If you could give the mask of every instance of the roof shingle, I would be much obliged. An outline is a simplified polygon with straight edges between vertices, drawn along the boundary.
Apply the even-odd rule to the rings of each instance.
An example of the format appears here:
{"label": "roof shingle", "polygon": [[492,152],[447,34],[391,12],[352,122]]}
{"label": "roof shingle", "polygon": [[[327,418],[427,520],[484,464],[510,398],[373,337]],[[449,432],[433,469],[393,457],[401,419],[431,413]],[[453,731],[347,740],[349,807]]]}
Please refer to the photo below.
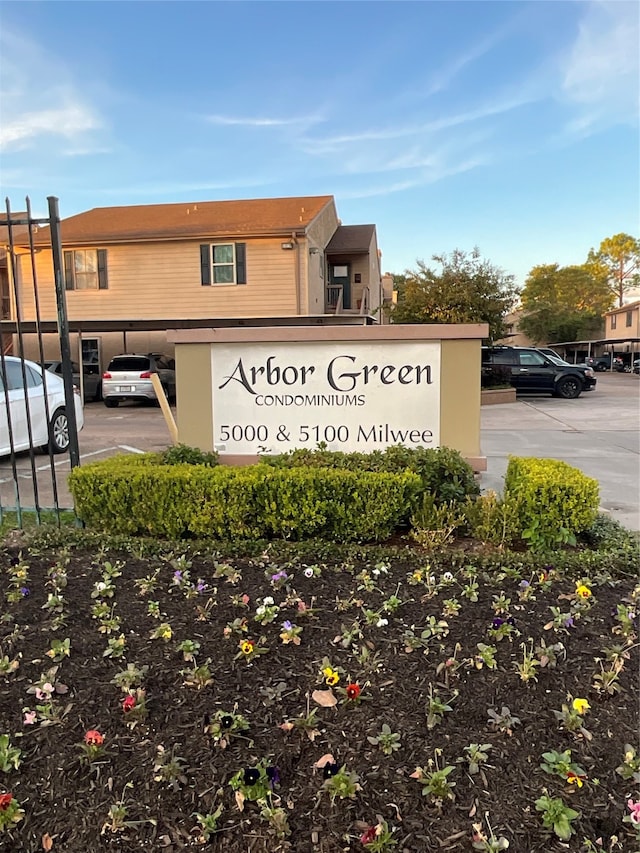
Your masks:
{"label": "roof shingle", "polygon": [[[67,245],[92,243],[126,242],[186,238],[205,238],[267,236],[303,231],[325,206],[334,201],[332,196],[196,202],[96,208],[62,220],[61,227],[62,242]],[[49,242],[48,229],[39,229],[38,242]]]}

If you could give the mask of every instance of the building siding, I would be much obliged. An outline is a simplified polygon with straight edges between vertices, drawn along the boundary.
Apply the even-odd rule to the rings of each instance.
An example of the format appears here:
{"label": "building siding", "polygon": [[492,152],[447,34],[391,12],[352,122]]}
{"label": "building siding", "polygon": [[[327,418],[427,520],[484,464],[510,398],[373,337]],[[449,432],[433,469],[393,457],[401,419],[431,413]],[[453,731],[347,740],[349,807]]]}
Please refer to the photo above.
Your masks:
{"label": "building siding", "polygon": [[[201,286],[199,242],[173,242],[110,246],[107,251],[108,290],[66,291],[69,319],[163,319],[264,316],[287,316],[296,314],[295,267],[298,252],[282,250],[280,238],[246,240],[247,283],[243,285]],[[56,319],[56,314],[51,255],[50,250],[36,254],[36,269],[41,319]],[[22,256],[20,268],[21,314],[26,321],[35,317],[33,286],[29,257]]]}

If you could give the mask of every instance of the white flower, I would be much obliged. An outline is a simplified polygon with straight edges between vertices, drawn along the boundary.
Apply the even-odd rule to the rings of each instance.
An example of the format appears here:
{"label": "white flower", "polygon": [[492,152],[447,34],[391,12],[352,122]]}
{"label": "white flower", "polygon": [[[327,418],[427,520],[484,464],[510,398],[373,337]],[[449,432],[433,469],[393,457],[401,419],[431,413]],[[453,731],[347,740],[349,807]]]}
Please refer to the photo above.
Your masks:
{"label": "white flower", "polygon": [[453,575],[451,572],[447,571],[448,572],[445,572],[443,576],[443,580],[448,581],[452,581],[453,579]]}
{"label": "white flower", "polygon": [[385,618],[379,618],[376,624],[377,627],[383,627],[388,625],[388,620]]}
{"label": "white flower", "polygon": [[268,596],[263,599],[263,605],[268,606],[274,605],[274,601],[273,597],[269,596]]}
{"label": "white flower", "polygon": [[107,584],[104,582],[98,582],[95,584],[96,590],[101,591],[107,588]]}
{"label": "white flower", "polygon": [[429,578],[429,583],[431,584],[435,584],[436,580],[435,575],[431,575]]}
{"label": "white flower", "polygon": [[309,567],[304,569],[304,573],[305,577],[310,578],[314,577],[314,572],[313,568]]}

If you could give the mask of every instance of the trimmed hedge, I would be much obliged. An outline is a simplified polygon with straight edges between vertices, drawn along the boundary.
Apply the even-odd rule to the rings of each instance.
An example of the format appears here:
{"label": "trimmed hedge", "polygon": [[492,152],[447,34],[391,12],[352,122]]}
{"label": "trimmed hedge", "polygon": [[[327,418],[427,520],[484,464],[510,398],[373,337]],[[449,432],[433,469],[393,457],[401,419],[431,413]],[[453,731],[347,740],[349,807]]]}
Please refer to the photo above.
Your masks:
{"label": "trimmed hedge", "polygon": [[592,527],[597,517],[599,504],[599,483],[563,461],[525,457],[510,457],[505,478],[504,501],[516,501],[519,536],[528,539],[532,547],[547,547],[567,541]]}
{"label": "trimmed hedge", "polygon": [[413,505],[420,488],[418,475],[406,471],[398,474],[311,469],[278,469],[262,464],[240,468],[186,464],[162,465],[153,453],[142,456],[122,456],[74,469],[69,476],[69,485],[79,517],[90,526],[114,533],[151,535],[166,538],[192,537],[225,539],[282,537],[291,539],[324,538],[342,541],[378,541],[388,538]]}
{"label": "trimmed hedge", "polygon": [[397,474],[408,470],[420,476],[421,485],[420,493],[429,493],[437,505],[453,501],[457,502],[480,493],[472,468],[458,451],[446,447],[432,448],[408,448],[397,444],[384,450],[368,453],[329,451],[322,448],[313,450],[299,449],[275,456],[261,457],[264,463],[277,468],[325,468],[358,472],[381,472]]}

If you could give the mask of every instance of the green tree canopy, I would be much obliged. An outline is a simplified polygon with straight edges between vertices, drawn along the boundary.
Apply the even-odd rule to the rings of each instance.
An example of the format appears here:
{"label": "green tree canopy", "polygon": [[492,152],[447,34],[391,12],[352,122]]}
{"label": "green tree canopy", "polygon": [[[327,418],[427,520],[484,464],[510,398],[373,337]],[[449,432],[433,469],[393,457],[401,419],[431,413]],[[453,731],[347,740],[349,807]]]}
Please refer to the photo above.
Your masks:
{"label": "green tree canopy", "polygon": [[490,328],[490,340],[497,340],[505,334],[504,318],[514,304],[517,294],[514,278],[481,257],[478,248],[469,253],[457,249],[448,255],[434,255],[431,259],[440,265],[440,269],[433,269],[418,259],[416,269],[394,277],[395,286],[398,291],[398,301],[392,310],[391,319],[393,323],[488,323]]}
{"label": "green tree canopy", "polygon": [[624,296],[630,289],[637,287],[640,283],[640,240],[624,233],[619,233],[602,241],[598,250],[590,249],[586,265],[595,276],[604,277],[617,300],[619,306],[623,306]]}
{"label": "green tree canopy", "polygon": [[537,343],[583,339],[599,331],[602,316],[612,305],[614,298],[606,278],[586,265],[561,267],[557,264],[537,265],[529,273],[521,297],[523,315],[519,323],[520,330]]}

